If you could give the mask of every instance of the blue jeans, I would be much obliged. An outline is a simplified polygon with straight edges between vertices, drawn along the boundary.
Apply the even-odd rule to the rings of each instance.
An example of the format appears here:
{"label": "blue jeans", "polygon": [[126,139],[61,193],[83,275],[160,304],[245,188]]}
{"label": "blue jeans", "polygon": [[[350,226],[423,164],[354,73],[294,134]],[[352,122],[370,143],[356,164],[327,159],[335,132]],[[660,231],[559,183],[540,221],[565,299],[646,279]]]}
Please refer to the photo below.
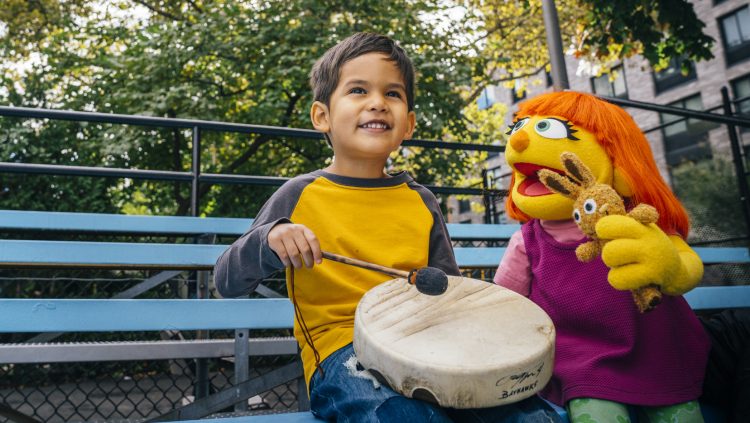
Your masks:
{"label": "blue jeans", "polygon": [[458,409],[444,408],[432,403],[406,397],[383,385],[375,389],[372,381],[352,374],[343,364],[355,354],[353,348],[350,344],[334,353],[323,361],[321,365],[325,374],[323,379],[317,370],[311,380],[310,394],[311,410],[316,417],[331,421],[346,423],[395,422],[421,423],[425,422],[436,423],[545,422],[562,422],[557,413],[539,397],[533,396],[517,403],[497,407],[476,409]]}

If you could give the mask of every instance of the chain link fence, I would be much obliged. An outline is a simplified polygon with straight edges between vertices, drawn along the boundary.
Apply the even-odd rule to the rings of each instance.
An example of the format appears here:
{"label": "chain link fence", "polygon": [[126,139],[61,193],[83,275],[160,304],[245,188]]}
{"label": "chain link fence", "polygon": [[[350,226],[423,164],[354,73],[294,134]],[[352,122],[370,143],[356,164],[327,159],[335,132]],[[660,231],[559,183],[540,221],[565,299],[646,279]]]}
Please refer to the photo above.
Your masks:
{"label": "chain link fence", "polygon": [[[195,401],[197,383],[196,370],[197,360],[172,360],[52,363],[18,364],[0,364],[0,403],[40,422],[132,422],[145,421]],[[108,298],[139,284],[156,272],[134,271],[37,269],[33,270],[0,270],[0,296],[18,298]],[[297,382],[293,381],[274,388],[250,399],[247,414],[262,414],[297,410]],[[162,339],[166,337],[192,339],[198,334],[193,331],[176,333],[133,332],[112,334],[94,333],[63,334],[53,342],[115,342]],[[153,298],[195,298],[195,277],[189,272],[185,272],[138,297]],[[208,367],[209,394],[229,388],[233,385],[233,357],[206,360]],[[251,357],[251,377],[255,377],[288,364],[294,357],[284,356]],[[474,268],[463,269],[464,276],[491,282],[495,269]],[[264,285],[285,296],[286,288],[282,273],[264,281]],[[7,343],[29,342],[36,334],[0,334],[0,342]],[[504,246],[504,241],[461,241],[454,244],[462,246]],[[272,336],[292,336],[291,331],[251,331],[251,337]],[[210,339],[234,339],[232,331],[210,331]],[[166,242],[163,238],[151,237],[150,242]],[[225,409],[222,415],[235,413],[230,409]],[[25,239],[32,239],[34,234],[24,234]],[[0,423],[12,421],[0,416]],[[229,243],[230,239],[221,239],[218,243]],[[87,236],[73,236],[84,241]],[[119,236],[119,240],[134,239]],[[215,296],[211,286],[210,295]]]}

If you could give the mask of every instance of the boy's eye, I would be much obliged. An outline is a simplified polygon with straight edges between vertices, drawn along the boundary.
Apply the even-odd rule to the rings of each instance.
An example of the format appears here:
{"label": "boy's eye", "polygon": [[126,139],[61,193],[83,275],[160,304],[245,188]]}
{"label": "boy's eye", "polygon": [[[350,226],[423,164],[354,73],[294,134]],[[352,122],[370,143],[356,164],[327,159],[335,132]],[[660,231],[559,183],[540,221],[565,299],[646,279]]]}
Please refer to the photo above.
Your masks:
{"label": "boy's eye", "polygon": [[352,94],[366,94],[366,90],[360,87],[355,87],[351,89],[350,89],[349,93]]}
{"label": "boy's eye", "polygon": [[561,139],[566,138],[572,140],[578,140],[578,138],[572,135],[577,130],[572,129],[572,125],[570,122],[552,118],[548,118],[540,120],[536,123],[534,128],[537,134],[549,139]]}
{"label": "boy's eye", "polygon": [[387,93],[386,92],[386,96],[390,96],[392,97],[401,98],[402,97],[400,93],[396,91],[391,91]]}

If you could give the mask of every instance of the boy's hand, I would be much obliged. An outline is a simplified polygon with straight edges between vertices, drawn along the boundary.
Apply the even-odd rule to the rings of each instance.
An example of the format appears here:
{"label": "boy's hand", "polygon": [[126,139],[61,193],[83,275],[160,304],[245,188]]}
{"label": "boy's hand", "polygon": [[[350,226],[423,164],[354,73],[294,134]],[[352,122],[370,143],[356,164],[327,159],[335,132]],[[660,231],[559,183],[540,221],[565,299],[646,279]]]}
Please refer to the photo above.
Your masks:
{"label": "boy's hand", "polygon": [[314,233],[304,225],[288,223],[283,223],[277,225],[272,228],[268,235],[268,242],[270,247],[278,256],[286,268],[292,266],[295,268],[300,268],[304,265],[309,268],[313,268],[314,263],[319,265],[322,261],[322,254],[319,243]]}

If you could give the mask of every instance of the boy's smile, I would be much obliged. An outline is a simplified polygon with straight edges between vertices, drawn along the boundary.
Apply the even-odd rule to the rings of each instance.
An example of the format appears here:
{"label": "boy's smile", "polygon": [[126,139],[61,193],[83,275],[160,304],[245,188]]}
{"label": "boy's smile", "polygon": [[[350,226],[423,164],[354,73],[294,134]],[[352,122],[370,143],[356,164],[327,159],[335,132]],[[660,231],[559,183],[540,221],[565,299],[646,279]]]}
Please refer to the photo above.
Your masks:
{"label": "boy's smile", "polygon": [[318,102],[314,103],[311,112],[312,123],[316,129],[329,135],[334,151],[334,167],[353,167],[372,166],[382,177],[382,170],[390,153],[398,148],[403,140],[411,137],[415,126],[415,113],[408,109],[407,95],[403,77],[398,67],[387,55],[380,53],[368,53],[346,62],[341,68],[338,85],[332,94],[328,106]]}

